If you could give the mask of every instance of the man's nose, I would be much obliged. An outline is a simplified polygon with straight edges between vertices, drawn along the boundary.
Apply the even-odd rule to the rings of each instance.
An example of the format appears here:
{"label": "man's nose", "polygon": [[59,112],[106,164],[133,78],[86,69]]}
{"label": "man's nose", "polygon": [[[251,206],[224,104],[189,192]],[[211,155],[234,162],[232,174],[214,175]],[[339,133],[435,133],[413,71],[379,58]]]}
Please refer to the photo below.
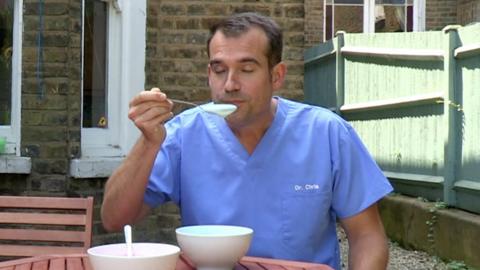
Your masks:
{"label": "man's nose", "polygon": [[231,92],[240,90],[240,84],[238,80],[238,78],[234,72],[230,72],[226,80],[225,85],[225,91],[227,92]]}

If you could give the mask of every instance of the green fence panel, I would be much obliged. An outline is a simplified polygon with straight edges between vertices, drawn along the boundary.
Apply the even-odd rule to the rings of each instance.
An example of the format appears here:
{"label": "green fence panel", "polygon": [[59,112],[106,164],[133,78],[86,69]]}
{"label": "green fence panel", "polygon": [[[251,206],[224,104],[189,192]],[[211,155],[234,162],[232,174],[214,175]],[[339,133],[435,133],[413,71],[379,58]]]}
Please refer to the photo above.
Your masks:
{"label": "green fence panel", "polygon": [[456,192],[456,199],[458,207],[470,210],[476,212],[480,212],[480,105],[480,23],[467,27],[458,29],[458,46],[455,51],[456,67],[456,80],[457,100],[454,102],[459,106],[457,112],[461,119],[460,131],[461,149],[459,149],[461,156],[458,172],[458,178],[454,185],[454,189]]}
{"label": "green fence panel", "polygon": [[479,24],[462,28],[451,26],[441,31],[410,33],[342,34],[333,40],[310,49],[305,53],[305,102],[334,109],[351,122],[397,191],[408,195],[424,197],[431,200],[442,200],[453,206],[480,213],[480,152],[478,140],[480,132],[480,110],[478,104],[480,100]]}
{"label": "green fence panel", "polygon": [[336,58],[335,60],[336,50],[335,46],[336,40],[336,39],[307,50],[304,57],[305,59],[305,68],[304,77],[305,83],[309,85],[304,92],[305,102],[315,105],[327,108],[336,108],[337,103],[336,96]]}
{"label": "green fence panel", "polygon": [[391,180],[397,190],[409,195],[420,196],[433,200],[443,200],[443,165],[444,154],[443,149],[444,141],[443,104],[435,102],[442,97],[444,89],[443,78],[445,74],[443,59],[444,55],[444,35],[440,32],[424,32],[420,33],[392,33],[371,35],[359,34],[345,35],[345,44],[341,51],[345,58],[344,68],[345,72],[345,103],[341,111],[343,116],[351,122],[380,166]]}

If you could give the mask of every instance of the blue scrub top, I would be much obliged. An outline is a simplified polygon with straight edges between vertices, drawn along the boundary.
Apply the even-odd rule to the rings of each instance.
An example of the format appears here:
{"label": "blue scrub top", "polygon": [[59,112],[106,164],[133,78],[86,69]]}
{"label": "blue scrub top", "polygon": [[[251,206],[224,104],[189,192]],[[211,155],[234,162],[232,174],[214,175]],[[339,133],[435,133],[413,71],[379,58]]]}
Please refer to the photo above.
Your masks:
{"label": "blue scrub top", "polygon": [[336,229],[336,218],[345,218],[357,214],[390,192],[392,188],[349,123],[328,110],[276,97],[279,101],[274,121],[250,156],[222,118],[194,108],[178,115],[166,124],[167,138],[157,156],[145,196],[145,202],[152,207],[168,201],[173,201],[179,205],[183,225],[208,224],[246,225],[255,231],[248,255],[324,263],[340,270],[340,257]]}

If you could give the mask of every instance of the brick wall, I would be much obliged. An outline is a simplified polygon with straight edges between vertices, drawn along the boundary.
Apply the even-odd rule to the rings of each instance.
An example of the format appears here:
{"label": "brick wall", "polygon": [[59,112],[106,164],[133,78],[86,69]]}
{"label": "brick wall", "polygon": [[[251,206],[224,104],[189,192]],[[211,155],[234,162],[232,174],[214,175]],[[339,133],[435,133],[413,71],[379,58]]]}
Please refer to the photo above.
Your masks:
{"label": "brick wall", "polygon": [[[76,180],[69,177],[69,163],[71,158],[78,157],[80,145],[81,75],[81,23],[82,14],[80,1],[74,0],[46,0],[41,7],[37,1],[24,1],[23,16],[24,23],[23,34],[22,55],[21,140],[21,152],[22,156],[30,157],[32,162],[32,174],[24,175],[1,174],[0,194],[39,196],[95,196],[96,202],[96,228],[95,232],[102,233],[98,211],[105,179]],[[41,22],[43,22],[42,37],[39,41]],[[44,56],[39,61],[39,48]]]}
{"label": "brick wall", "polygon": [[323,5],[323,1],[315,0],[304,0],[305,10],[305,47],[312,47],[322,42],[323,40],[323,23],[324,19],[323,18],[324,14]]}
{"label": "brick wall", "polygon": [[447,25],[457,24],[457,0],[426,0],[426,12],[425,10],[426,18],[426,30],[441,30]]}
{"label": "brick wall", "polygon": [[480,22],[480,1],[476,0],[458,0],[457,13],[457,23],[462,25],[466,25],[473,22]]}
{"label": "brick wall", "polygon": [[288,98],[303,99],[303,50],[305,41],[304,30],[304,9],[303,0],[257,2],[259,1],[176,1],[149,1],[147,21],[147,62],[146,66],[147,80],[147,88],[158,86],[173,97],[197,101],[204,101],[210,98],[206,72],[208,60],[205,43],[208,37],[208,28],[211,23],[224,15],[242,11],[256,11],[273,17],[283,28],[285,37],[283,58],[289,66],[286,85],[279,94]]}
{"label": "brick wall", "polygon": [[[79,1],[67,0],[47,1],[42,8],[34,1],[24,1],[24,25],[22,57],[22,137],[21,154],[32,158],[32,173],[28,175],[2,175],[2,180],[0,186],[3,194],[19,194],[40,195],[49,194],[66,195],[68,191],[68,178],[69,158],[78,154],[80,131],[79,127],[80,103],[80,54],[81,12]],[[42,65],[38,65],[39,43],[43,53]],[[39,40],[40,21],[43,21],[42,39]],[[43,9],[43,15],[39,15],[39,8]]]}

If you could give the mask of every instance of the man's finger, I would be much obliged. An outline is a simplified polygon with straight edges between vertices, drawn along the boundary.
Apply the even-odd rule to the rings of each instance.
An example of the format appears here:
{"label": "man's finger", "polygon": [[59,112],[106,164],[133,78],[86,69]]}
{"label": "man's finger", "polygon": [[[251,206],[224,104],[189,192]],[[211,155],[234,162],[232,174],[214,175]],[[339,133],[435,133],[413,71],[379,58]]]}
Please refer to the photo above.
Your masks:
{"label": "man's finger", "polygon": [[167,100],[167,97],[163,92],[159,91],[142,91],[133,98],[130,102],[130,107],[134,106],[141,103],[150,101],[161,102]]}

